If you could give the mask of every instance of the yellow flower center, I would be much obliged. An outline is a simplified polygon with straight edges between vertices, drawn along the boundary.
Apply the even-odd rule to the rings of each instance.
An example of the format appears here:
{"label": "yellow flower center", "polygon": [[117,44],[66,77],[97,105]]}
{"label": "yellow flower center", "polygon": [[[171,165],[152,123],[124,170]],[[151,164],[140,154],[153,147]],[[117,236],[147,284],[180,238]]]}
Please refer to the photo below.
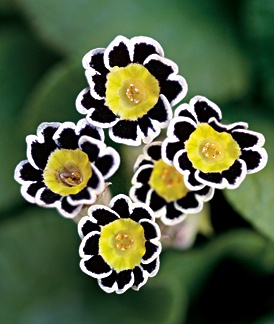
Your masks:
{"label": "yellow flower center", "polygon": [[76,194],[86,187],[88,181],[92,175],[92,171],[89,159],[86,153],[85,153],[79,149],[72,150],[66,149],[57,149],[50,155],[46,166],[43,173],[44,181],[46,185],[49,189],[55,193],[60,195],[65,196],[72,194]]}
{"label": "yellow flower center", "polygon": [[195,131],[190,135],[189,139],[185,142],[185,147],[187,151],[187,155],[189,159],[192,163],[193,167],[205,173],[212,172],[221,172],[228,169],[232,166],[236,159],[240,156],[241,152],[240,148],[238,144],[229,133],[223,132],[218,132],[213,129],[210,125],[204,123],[200,123],[197,127]]}
{"label": "yellow flower center", "polygon": [[160,93],[159,83],[155,77],[142,65],[133,63],[125,67],[114,67],[107,76],[106,89],[106,99],[105,97],[106,104],[112,111],[122,119],[135,120],[147,113],[150,109],[154,107],[158,100]]}
{"label": "yellow flower center", "polygon": [[185,185],[183,175],[177,171],[174,167],[167,164],[161,159],[155,163],[154,168],[150,177],[149,182],[150,186],[155,190],[157,194],[163,198],[168,202],[175,201],[182,198],[186,196],[189,191]]}
{"label": "yellow flower center", "polygon": [[102,227],[101,234],[99,241],[99,252],[107,263],[112,267],[118,272],[128,269],[132,269],[136,266],[140,264],[142,258],[145,253],[145,241],[144,230],[142,226],[138,223],[130,219],[126,218],[127,219],[121,218]]}

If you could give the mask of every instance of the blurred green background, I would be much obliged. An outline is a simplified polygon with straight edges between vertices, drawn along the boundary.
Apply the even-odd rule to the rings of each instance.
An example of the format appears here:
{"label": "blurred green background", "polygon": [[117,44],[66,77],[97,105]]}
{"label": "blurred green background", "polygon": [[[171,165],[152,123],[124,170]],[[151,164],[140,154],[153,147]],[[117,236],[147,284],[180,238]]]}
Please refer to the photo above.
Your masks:
{"label": "blurred green background", "polygon": [[[135,1],[127,0],[0,0],[0,174],[0,323],[46,324],[51,323],[183,323],[191,324],[240,323],[274,324],[274,161],[274,0],[206,0],[141,0]],[[20,195],[20,186],[12,179],[15,165],[25,158],[25,135],[35,133],[40,121],[76,121],[84,116],[77,113],[74,104],[77,94],[87,85],[81,63],[82,56],[90,49],[107,46],[118,33],[128,37],[143,35],[154,37],[164,47],[166,57],[177,62],[181,74],[186,78],[190,89],[184,103],[195,95],[203,95],[213,101],[222,109],[224,122],[247,121],[251,129],[265,134],[269,161],[267,167],[257,174],[249,175],[242,185],[234,191],[217,192],[210,205],[210,216],[215,235],[208,237],[199,234],[192,248],[182,251],[170,248],[162,251],[160,272],[138,292],[129,291],[122,295],[108,295],[100,290],[95,280],[80,272],[78,251],[79,241],[75,224],[63,218],[54,210],[42,209],[26,203]],[[130,185],[131,170],[112,177],[113,193],[127,193]],[[126,164],[128,151],[118,147]]]}

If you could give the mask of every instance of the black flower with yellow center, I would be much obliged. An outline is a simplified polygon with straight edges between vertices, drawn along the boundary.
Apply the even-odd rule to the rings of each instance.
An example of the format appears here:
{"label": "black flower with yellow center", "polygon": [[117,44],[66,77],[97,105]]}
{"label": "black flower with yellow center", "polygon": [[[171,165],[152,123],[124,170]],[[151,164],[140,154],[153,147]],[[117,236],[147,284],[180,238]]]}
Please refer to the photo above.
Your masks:
{"label": "black flower with yellow center", "polygon": [[76,101],[77,110],[81,113],[86,115],[89,122],[94,125],[105,128],[109,128],[109,134],[113,141],[135,146],[140,145],[142,141],[147,144],[159,135],[161,128],[167,127],[168,122],[172,116],[171,107],[178,103],[187,94],[187,85],[185,79],[178,75],[178,66],[173,62],[165,58],[163,50],[159,43],[148,37],[136,37],[129,39],[118,35],[105,49],[99,48],[92,50],[83,57],[83,65],[86,70],[86,76],[90,87],[83,90],[79,95]]}
{"label": "black flower with yellow center", "polygon": [[204,97],[197,96],[190,100],[190,104],[182,104],[176,109],[174,118],[171,122],[167,131],[167,137],[164,141],[162,147],[163,160],[167,163],[174,166],[184,177],[186,185],[189,189],[194,190],[200,189],[207,185],[215,188],[222,189],[226,188],[231,189],[237,188],[244,179],[247,174],[258,172],[267,164],[267,153],[263,147],[265,140],[262,134],[253,131],[247,130],[248,126],[246,123],[240,122],[229,125],[225,125],[220,123],[222,117],[220,109],[215,104]]}
{"label": "black flower with yellow center", "polygon": [[110,202],[109,207],[98,205],[91,206],[88,211],[88,216],[84,216],[80,221],[78,225],[78,231],[82,241],[79,250],[81,259],[80,266],[83,272],[92,277],[97,278],[100,286],[103,290],[109,293],[114,292],[120,294],[131,288],[137,290],[147,282],[148,278],[156,275],[159,269],[159,255],[161,251],[160,234],[160,230],[158,226],[155,222],[153,211],[143,203],[132,203],[128,196],[120,194],[113,198]]}
{"label": "black flower with yellow center", "polygon": [[31,203],[35,203],[43,207],[55,207],[63,216],[71,218],[77,215],[81,210],[84,205],[90,205],[95,202],[105,189],[105,180],[115,173],[119,166],[120,162],[119,154],[112,148],[105,145],[104,140],[104,135],[103,130],[90,125],[84,119],[79,121],[77,125],[71,122],[59,123],[42,123],[38,128],[37,135],[31,135],[27,136],[27,159],[18,164],[15,170],[15,180],[22,184],[21,191],[24,198]]}
{"label": "black flower with yellow center", "polygon": [[154,142],[144,146],[144,154],[140,155],[136,162],[134,167],[135,173],[132,179],[132,183],[133,185],[130,190],[130,196],[133,201],[146,203],[155,212],[155,216],[160,218],[165,225],[173,225],[183,221],[188,214],[193,214],[201,211],[203,207],[203,203],[211,199],[214,193],[214,189],[208,186],[205,187],[199,190],[189,190],[186,186],[184,180],[184,176],[173,166],[164,162],[162,158],[161,149],[161,142]]}

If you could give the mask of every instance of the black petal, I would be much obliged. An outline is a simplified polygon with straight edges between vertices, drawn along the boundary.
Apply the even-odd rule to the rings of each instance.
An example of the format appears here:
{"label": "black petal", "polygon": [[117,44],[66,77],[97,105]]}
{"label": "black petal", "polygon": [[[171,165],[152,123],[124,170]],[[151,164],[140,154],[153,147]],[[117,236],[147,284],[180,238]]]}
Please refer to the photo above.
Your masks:
{"label": "black petal", "polygon": [[80,229],[83,235],[84,236],[85,236],[91,232],[94,231],[100,231],[100,226],[97,224],[96,224],[89,220],[85,220],[87,221],[82,225],[81,229]]}
{"label": "black petal", "polygon": [[155,145],[150,145],[147,150],[147,154],[154,160],[156,161],[161,159],[161,145],[159,144]]}
{"label": "black petal", "polygon": [[86,124],[80,131],[79,135],[79,139],[80,137],[85,135],[93,138],[98,140],[102,140],[101,134],[100,133],[97,128],[90,124]]}
{"label": "black petal", "polygon": [[121,42],[118,45],[114,46],[112,50],[110,51],[108,56],[109,60],[109,63],[110,67],[118,66],[119,67],[126,67],[130,62],[130,58],[128,49],[125,43]]}
{"label": "black petal", "polygon": [[219,184],[222,182],[223,177],[221,173],[213,172],[207,173],[203,173],[201,170],[199,173],[199,177],[204,180],[210,182],[214,183]]}
{"label": "black petal", "polygon": [[81,144],[81,146],[82,150],[88,155],[89,161],[94,162],[96,160],[97,160],[100,150],[100,148],[97,144],[89,142],[90,141],[86,141]]}
{"label": "black petal", "polygon": [[[151,59],[150,61],[145,64],[145,66],[148,70],[155,78],[161,82],[166,80],[170,74],[172,74],[174,71],[170,65],[167,65],[163,62],[155,59]],[[163,93],[162,90],[161,93]]]}
{"label": "black petal", "polygon": [[31,144],[31,154],[33,159],[35,163],[40,169],[44,169],[47,163],[48,159],[50,155],[57,147],[56,143],[51,139],[50,139],[46,141],[48,142],[42,143],[40,143],[36,141]]}
{"label": "black petal", "polygon": [[97,94],[101,97],[104,97],[106,92],[106,83],[107,79],[106,75],[100,75],[96,74],[92,76],[92,79],[94,83],[94,89]]}
{"label": "black petal", "polygon": [[156,49],[152,44],[142,43],[136,43],[134,47],[134,51],[133,62],[136,63],[142,64],[147,57],[152,54],[158,54],[157,50]]}
{"label": "black petal", "polygon": [[151,220],[152,218],[148,211],[145,209],[141,207],[135,207],[133,210],[133,211],[130,216],[131,219],[137,222],[138,222],[142,219],[149,219]]}
{"label": "black petal", "polygon": [[114,160],[112,155],[104,155],[96,160],[95,164],[96,166],[102,174],[104,177],[107,174],[114,164]]}
{"label": "black petal", "polygon": [[156,255],[159,250],[159,246],[152,243],[150,241],[146,241],[145,244],[146,251],[142,259],[145,261],[151,258],[155,255]]}
{"label": "black petal", "polygon": [[110,71],[105,67],[104,62],[104,53],[102,52],[98,52],[91,57],[91,61],[89,62],[89,66],[97,71],[102,74],[106,74]]}
{"label": "black petal", "polygon": [[241,155],[240,158],[245,161],[245,162],[247,166],[247,170],[249,171],[255,169],[260,165],[262,157],[259,152],[251,150],[243,150]]}
{"label": "black petal", "polygon": [[184,90],[181,83],[179,81],[173,80],[168,80],[164,81],[160,81],[160,85],[161,93],[162,94],[167,98],[169,102],[171,102],[178,97],[179,94]]}
{"label": "black petal", "polygon": [[159,121],[160,123],[165,122],[168,120],[168,116],[167,109],[163,100],[160,96],[157,102],[154,107],[149,110],[147,114],[149,118]]}
{"label": "black petal", "polygon": [[194,104],[194,109],[195,111],[199,122],[208,122],[208,121],[211,117],[215,117],[218,121],[220,121],[220,117],[217,111],[209,105],[206,101],[200,100]]}
{"label": "black petal", "polygon": [[92,211],[92,215],[97,221],[98,225],[102,225],[103,226],[108,224],[118,219],[118,217],[112,212],[104,208],[98,208]]}
{"label": "black petal", "polygon": [[46,188],[45,189],[41,194],[40,199],[47,204],[52,204],[61,199],[61,196],[58,194],[54,193],[50,190]]}
{"label": "black petal", "polygon": [[177,203],[180,206],[185,209],[194,208],[196,208],[200,205],[195,197],[195,193],[197,192],[188,192],[186,196],[178,200]]}
{"label": "black petal", "polygon": [[138,123],[141,130],[147,138],[148,134],[148,132],[150,128],[154,131],[155,131],[155,130],[151,122],[151,121],[147,115],[144,115],[144,116],[138,119]]}
{"label": "black petal", "polygon": [[124,198],[120,198],[116,200],[112,207],[112,210],[116,212],[121,218],[129,218],[130,216],[129,208],[128,203]]}
{"label": "black petal", "polygon": [[139,286],[145,281],[145,277],[143,276],[143,272],[141,268],[137,266],[133,270],[134,277],[134,281],[133,286],[134,286],[138,289]]}
{"label": "black petal", "polygon": [[143,169],[138,173],[136,181],[144,184],[147,183],[148,183],[149,180],[152,172],[153,170],[152,166],[147,168]]}
{"label": "black petal", "polygon": [[223,177],[225,177],[231,185],[235,184],[236,180],[241,176],[243,171],[242,166],[242,165],[237,159],[232,166],[227,170],[222,172]]}
{"label": "black petal", "polygon": [[196,187],[200,187],[201,185],[201,183],[196,179],[194,173],[195,175],[195,170],[191,167],[190,171],[191,171],[189,175],[188,176],[188,182],[191,186]]}
{"label": "black petal", "polygon": [[144,229],[144,235],[146,240],[151,240],[155,238],[157,238],[158,234],[157,236],[157,230],[156,232],[155,226],[150,223],[146,221],[142,221],[141,224]]}
{"label": "black petal", "polygon": [[158,265],[158,258],[157,258],[151,262],[147,264],[141,264],[144,270],[145,270],[149,273],[151,274],[157,267]]}
{"label": "black petal", "polygon": [[122,290],[126,285],[130,284],[129,283],[132,279],[132,270],[125,270],[118,273],[117,274],[116,283],[117,281],[118,289]]}
{"label": "black petal", "polygon": [[183,109],[179,112],[178,116],[185,117],[187,117],[191,119],[196,123],[197,123],[197,120],[196,119],[188,109]]}
{"label": "black petal", "polygon": [[182,217],[183,212],[176,210],[178,209],[175,209],[173,201],[171,204],[170,202],[167,206],[166,218],[169,219],[173,220],[177,218]]}
{"label": "black petal", "polygon": [[144,185],[139,188],[136,188],[134,193],[137,199],[142,202],[145,203],[147,194],[150,188],[151,187],[147,184]]}
{"label": "black petal", "polygon": [[186,121],[179,121],[174,124],[174,132],[173,132],[176,137],[182,142],[184,142],[189,139],[189,135],[190,136],[192,132],[194,132],[196,128],[191,124]]}
{"label": "black petal", "polygon": [[100,183],[100,180],[96,172],[94,172],[93,170],[92,175],[87,184],[87,187],[90,187],[94,189],[97,189]]}
{"label": "black petal", "polygon": [[28,188],[27,191],[27,192],[30,196],[35,197],[38,190],[44,187],[46,185],[42,182],[34,182],[36,183],[31,183]]}
{"label": "black petal", "polygon": [[22,166],[20,170],[20,178],[26,181],[42,181],[43,179],[42,173],[41,170],[38,170],[33,167],[29,162],[28,162],[23,165]]}
{"label": "black petal", "polygon": [[154,191],[153,191],[151,195],[151,198],[149,204],[150,208],[154,211],[158,211],[160,209],[164,206],[166,205],[166,201],[161,197]]}
{"label": "black petal", "polygon": [[193,170],[192,164],[189,160],[187,156],[187,152],[183,152],[178,158],[178,161],[179,165],[182,170]]}
{"label": "black petal", "polygon": [[84,264],[87,270],[97,275],[107,273],[111,270],[110,266],[106,263],[100,255],[97,255],[93,256],[88,260],[85,261]]}
{"label": "black petal", "polygon": [[126,139],[137,140],[137,121],[121,120],[120,120],[112,128],[114,136],[118,137],[122,139]]}
{"label": "black petal", "polygon": [[61,132],[58,139],[58,143],[60,144],[61,148],[71,149],[73,150],[78,148],[78,142],[79,136],[75,134],[75,133],[74,129],[70,128],[64,128]]}
{"label": "black petal", "polygon": [[96,234],[91,236],[86,240],[85,246],[83,248],[83,252],[87,255],[97,255],[99,252],[99,242],[100,234]]}
{"label": "black petal", "polygon": [[79,208],[79,206],[73,206],[69,204],[66,197],[64,197],[61,201],[61,209],[64,211],[68,214],[72,214],[76,211],[75,210]]}
{"label": "black petal", "polygon": [[108,288],[112,288],[114,284],[116,281],[117,277],[117,273],[113,270],[111,274],[105,278],[100,279],[101,284],[106,287]]}
{"label": "black petal", "polygon": [[91,198],[90,195],[89,190],[88,192],[87,188],[84,188],[84,189],[80,191],[80,192],[76,194],[70,195],[70,199],[74,201],[85,200],[89,200]]}
{"label": "black petal", "polygon": [[185,147],[183,142],[179,141],[175,142],[169,142],[166,146],[166,156],[168,160],[173,161],[174,157],[177,152]]}
{"label": "black petal", "polygon": [[251,133],[248,133],[234,130],[231,134],[233,138],[238,144],[242,149],[245,148],[252,147],[258,143],[259,139],[257,136]]}

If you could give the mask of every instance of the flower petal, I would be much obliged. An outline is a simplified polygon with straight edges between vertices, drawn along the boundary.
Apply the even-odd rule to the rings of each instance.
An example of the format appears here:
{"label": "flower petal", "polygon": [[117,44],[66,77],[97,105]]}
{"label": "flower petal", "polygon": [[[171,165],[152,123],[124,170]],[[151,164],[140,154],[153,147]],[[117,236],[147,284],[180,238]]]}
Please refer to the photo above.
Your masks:
{"label": "flower petal", "polygon": [[88,234],[88,235],[84,237],[80,246],[79,251],[80,257],[84,258],[84,257],[92,255],[98,255],[99,251],[99,243],[100,233],[96,232],[92,232]]}
{"label": "flower petal", "polygon": [[85,74],[89,85],[90,87],[90,92],[91,96],[98,100],[104,99],[106,92],[106,86],[107,78],[106,74],[101,74],[92,69],[88,70],[86,70]]}
{"label": "flower petal", "polygon": [[131,207],[130,208],[131,203],[130,199],[126,196],[121,194],[122,195],[118,195],[112,199],[109,205],[111,209],[117,213],[121,218],[128,218],[130,217]]}
{"label": "flower petal", "polygon": [[14,177],[17,182],[21,184],[23,184],[27,181],[33,181],[31,182],[41,181],[43,180],[42,171],[35,168],[27,161],[29,160],[24,160],[18,164],[15,170]]}
{"label": "flower petal", "polygon": [[[100,255],[95,255],[88,259],[82,259],[80,262],[80,266],[81,270],[90,276],[91,276],[98,279],[107,277],[112,271],[111,267],[106,263]],[[80,246],[80,250],[81,250],[81,246],[83,242],[83,240]]]}
{"label": "flower petal", "polygon": [[160,239],[161,235],[160,229],[159,228],[156,223],[149,220],[142,220],[138,223],[140,223],[144,229],[144,235],[146,240],[159,239]]}
{"label": "flower petal", "polygon": [[222,118],[222,114],[220,108],[214,103],[209,100],[205,97],[201,96],[196,96],[190,100],[190,105],[194,106],[194,110],[197,116],[197,120],[202,123],[204,122],[208,122],[210,118],[214,117],[219,122]]}
{"label": "flower petal", "polygon": [[135,221],[138,222],[142,219],[145,219],[154,220],[154,216],[147,208],[144,204],[140,203],[135,203],[134,206],[132,213],[130,214],[130,218]]}
{"label": "flower petal", "polygon": [[176,153],[184,148],[184,144],[180,141],[179,141],[175,138],[169,139],[167,138],[163,141],[162,146],[162,157],[164,162],[171,165],[172,164],[173,164],[174,157]]}
{"label": "flower petal", "polygon": [[88,213],[91,218],[91,220],[95,222],[97,224],[103,226],[108,224],[119,218],[119,215],[114,211],[113,211],[108,207],[101,205],[95,205],[90,207]]}
{"label": "flower petal", "polygon": [[244,160],[247,166],[247,173],[249,174],[254,173],[259,171],[265,167],[267,163],[268,157],[266,150],[264,148],[260,148],[257,150],[247,149],[242,150],[242,153],[240,157],[241,160]]}
{"label": "flower petal", "polygon": [[185,219],[187,215],[182,211],[175,208],[175,204],[172,202],[166,205],[166,212],[161,218],[162,223],[168,226],[175,225],[179,223]]}
{"label": "flower petal", "polygon": [[156,161],[160,160],[162,156],[161,151],[161,146],[162,142],[157,141],[159,142],[154,142],[148,145],[144,148],[144,152],[153,160]]}
{"label": "flower petal", "polygon": [[98,158],[95,163],[96,166],[101,173],[103,175],[104,179],[108,179],[110,177],[118,170],[120,163],[120,156],[117,151],[110,147],[107,147],[104,151],[103,155]]}
{"label": "flower petal", "polygon": [[147,197],[147,201],[146,201],[151,209],[155,212],[156,212],[162,209],[167,203],[164,199],[157,194],[152,188],[148,193]]}
{"label": "flower petal", "polygon": [[67,197],[63,197],[61,201],[61,205],[57,207],[58,210],[60,214],[67,218],[72,218],[76,216],[81,210],[82,209],[82,205],[78,205],[74,206],[69,203],[67,199]]}
{"label": "flower petal", "polygon": [[119,120],[110,130],[109,135],[111,139],[115,142],[125,144],[127,145],[138,146],[141,144],[141,132],[138,126],[138,122],[137,121],[125,120]]}
{"label": "flower petal", "polygon": [[111,293],[117,290],[117,285],[116,278],[117,280],[117,275],[116,271],[113,270],[107,277],[103,278],[98,280],[98,283],[101,289],[108,293]]}
{"label": "flower petal", "polygon": [[143,271],[142,267],[137,266],[133,269],[134,281],[132,288],[137,291],[147,282],[148,278],[148,273],[145,271]]}
{"label": "flower petal", "polygon": [[103,60],[105,48],[97,48],[88,52],[83,58],[82,63],[84,68],[87,69],[91,69],[91,68],[95,70],[101,74],[106,74],[109,72],[106,68],[104,64],[104,60]]}
{"label": "flower petal", "polygon": [[161,128],[162,128],[166,127],[169,121],[172,117],[172,110],[170,105],[166,97],[161,94],[160,94],[159,98],[155,106],[148,111],[147,116],[153,120],[158,121]]}
{"label": "flower petal", "polygon": [[141,187],[133,186],[131,187],[130,192],[130,196],[133,201],[136,202],[140,201],[141,202],[145,203],[146,201],[147,194],[150,188],[151,187],[147,184],[143,185],[139,186]]}
{"label": "flower petal", "polygon": [[97,199],[97,195],[95,191],[90,188],[85,188],[76,194],[67,196],[67,200],[69,204],[73,206],[82,205],[89,205],[95,203]]}
{"label": "flower petal", "polygon": [[43,189],[39,191],[39,195],[37,195],[36,200],[37,198],[37,203],[40,205],[47,205],[48,207],[50,206],[54,206],[56,202],[61,200],[62,197],[58,194],[53,193],[50,189],[46,188],[43,188]]}
{"label": "flower petal", "polygon": [[132,179],[132,183],[140,183],[144,184],[148,182],[150,178],[151,174],[153,170],[153,165],[142,165],[136,172],[133,177]]}
{"label": "flower petal", "polygon": [[24,183],[21,188],[21,193],[24,198],[29,202],[32,203],[36,203],[36,195],[37,193],[40,189],[45,187],[45,184],[42,182],[35,182],[31,183]]}
{"label": "flower petal", "polygon": [[156,259],[151,262],[147,264],[142,263],[141,265],[146,272],[148,273],[149,277],[152,277],[156,275],[159,269],[160,261],[158,256]]}
{"label": "flower petal", "polygon": [[89,216],[85,216],[81,218],[78,224],[78,233],[81,239],[83,239],[83,237],[92,232],[97,231],[95,232],[100,232],[100,226],[97,224],[93,223]]}
{"label": "flower petal", "polygon": [[158,42],[151,38],[142,36],[136,36],[138,37],[133,37],[130,41],[134,48],[133,53],[133,62],[136,63],[143,64],[144,60],[149,56],[152,54],[157,54],[161,56],[164,56],[164,52],[161,46]]}
{"label": "flower petal", "polygon": [[106,128],[110,127],[116,123],[118,119],[114,113],[106,106],[104,100],[98,100],[92,97],[89,90],[91,89],[87,88],[80,92],[76,100],[76,108],[79,113],[83,114],[87,114],[87,118],[90,123],[96,126]]}
{"label": "flower petal", "polygon": [[260,147],[264,145],[265,141],[265,139],[263,135],[259,133],[256,132],[243,129],[236,129],[231,132],[232,137],[233,137],[241,148],[241,149],[254,147],[255,145]]}
{"label": "flower petal", "polygon": [[126,67],[131,61],[129,46],[129,41],[126,37],[122,36],[118,36],[109,44],[104,53],[104,61],[106,68],[110,70],[112,68],[115,66],[122,67]]}
{"label": "flower petal", "polygon": [[133,271],[131,270],[124,270],[118,273],[117,272],[117,276],[116,280],[118,289],[116,291],[117,294],[120,294],[125,292],[128,288],[132,287],[134,280]]}
{"label": "flower petal", "polygon": [[146,241],[145,244],[146,251],[143,257],[142,258],[142,264],[147,264],[151,262],[153,260],[158,257],[161,252],[162,247],[160,243],[157,244],[157,245],[149,241]]}

